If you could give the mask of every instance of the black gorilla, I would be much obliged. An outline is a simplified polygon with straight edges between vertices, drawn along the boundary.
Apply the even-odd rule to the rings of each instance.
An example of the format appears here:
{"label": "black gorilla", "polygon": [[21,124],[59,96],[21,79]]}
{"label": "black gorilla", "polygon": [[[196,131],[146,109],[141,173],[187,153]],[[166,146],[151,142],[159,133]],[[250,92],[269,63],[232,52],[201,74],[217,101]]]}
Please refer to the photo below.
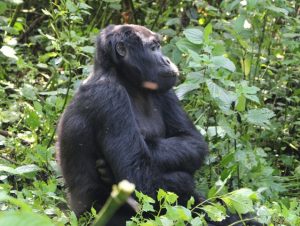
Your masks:
{"label": "black gorilla", "polygon": [[[135,25],[111,25],[102,31],[97,40],[97,46],[93,73],[81,86],[60,120],[58,131],[58,157],[64,178],[70,195],[69,200],[72,209],[79,215],[93,206],[98,210],[107,199],[111,190],[111,185],[103,183],[96,167],[96,161],[103,158],[112,171],[114,184],[125,178],[135,184],[137,189],[154,198],[159,187],[177,193],[180,198],[180,203],[184,204],[192,196],[197,196],[194,189],[193,174],[201,165],[207,153],[207,146],[202,137],[181,107],[171,87],[175,84],[178,68],[160,51],[159,36],[144,27]],[[121,225],[115,222],[111,225]],[[120,212],[124,212],[125,207]]]}
{"label": "black gorilla", "polygon": [[[97,46],[93,73],[81,86],[60,120],[58,135],[58,157],[64,178],[70,195],[69,200],[72,209],[79,215],[88,210],[93,206],[97,209],[101,208],[109,196],[111,189],[111,185],[103,182],[96,166],[96,162],[99,158],[104,160],[111,171],[113,184],[125,179],[135,184],[137,189],[148,195],[155,197],[159,188],[174,192],[179,195],[179,203],[184,204],[191,196],[200,199],[194,188],[193,174],[201,165],[207,153],[207,146],[202,137],[181,107],[172,87],[175,83],[178,70],[176,66],[166,57],[161,53],[158,35],[141,26],[133,25],[111,25],[102,31],[97,40]],[[125,225],[125,220],[132,216],[133,212],[128,206],[124,206],[114,217],[108,225]]]}

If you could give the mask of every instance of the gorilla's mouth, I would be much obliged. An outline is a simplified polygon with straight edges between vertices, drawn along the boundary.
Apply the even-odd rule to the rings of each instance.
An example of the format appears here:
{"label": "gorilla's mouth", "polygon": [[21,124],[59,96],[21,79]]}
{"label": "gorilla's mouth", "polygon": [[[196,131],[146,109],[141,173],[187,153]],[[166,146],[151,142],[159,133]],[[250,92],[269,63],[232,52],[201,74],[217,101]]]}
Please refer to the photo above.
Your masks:
{"label": "gorilla's mouth", "polygon": [[143,87],[150,90],[157,90],[158,88],[158,84],[154,82],[148,81],[146,81],[142,83],[142,87]]}
{"label": "gorilla's mouth", "polygon": [[174,71],[169,71],[171,72],[163,73],[159,76],[166,77],[177,77],[178,75],[178,73]]}

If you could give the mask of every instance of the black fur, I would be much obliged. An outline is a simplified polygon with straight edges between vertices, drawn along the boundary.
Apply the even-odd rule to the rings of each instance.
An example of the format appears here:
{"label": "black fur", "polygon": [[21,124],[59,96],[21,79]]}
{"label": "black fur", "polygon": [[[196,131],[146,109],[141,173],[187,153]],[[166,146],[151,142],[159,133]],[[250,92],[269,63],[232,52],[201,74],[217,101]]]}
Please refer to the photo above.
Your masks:
{"label": "black fur", "polygon": [[[78,216],[94,206],[98,211],[107,199],[111,190],[111,185],[103,182],[96,166],[96,161],[103,158],[113,174],[112,182],[117,183],[125,178],[136,185],[136,189],[154,198],[159,187],[179,194],[179,203],[185,205],[187,200],[192,196],[200,198],[194,189],[193,174],[201,165],[207,153],[207,146],[202,137],[181,107],[172,87],[175,83],[178,71],[175,65],[161,53],[159,46],[159,37],[154,33],[143,27],[135,25],[112,25],[103,30],[98,37],[93,74],[82,84],[60,120],[58,134],[58,157],[62,171],[69,193],[69,204]],[[114,217],[108,225],[125,225],[125,220],[135,213],[125,205]]]}

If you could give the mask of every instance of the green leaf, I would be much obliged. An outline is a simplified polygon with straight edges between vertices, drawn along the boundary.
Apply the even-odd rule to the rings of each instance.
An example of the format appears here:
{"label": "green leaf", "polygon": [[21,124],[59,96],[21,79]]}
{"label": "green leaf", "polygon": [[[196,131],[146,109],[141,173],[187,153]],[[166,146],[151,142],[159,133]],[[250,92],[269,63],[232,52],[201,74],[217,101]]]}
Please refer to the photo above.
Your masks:
{"label": "green leaf", "polygon": [[14,169],[14,168],[3,165],[0,165],[0,173],[1,171],[6,172],[10,174],[17,175],[21,175],[23,174],[35,172],[40,170],[41,169],[37,166],[33,164],[28,164],[30,165],[25,165],[18,167]]}
{"label": "green leaf", "polygon": [[49,52],[45,54],[40,56],[39,59],[39,61],[44,63],[48,61],[49,59],[57,56],[59,54],[56,52]]}
{"label": "green leaf", "polygon": [[271,11],[282,14],[287,15],[288,15],[289,12],[287,12],[289,11],[283,8],[277,7],[273,5],[269,5],[271,6],[267,6],[266,9],[269,9]]}
{"label": "green leaf", "polygon": [[33,212],[18,211],[15,211],[11,212],[4,212],[0,214],[0,225],[3,226],[29,226],[27,225],[34,226],[54,226],[50,219],[46,216],[39,215]]}
{"label": "green leaf", "polygon": [[165,198],[168,203],[168,204],[172,204],[176,202],[178,198],[178,195],[174,194],[176,193],[171,192],[167,192],[167,194]]}
{"label": "green leaf", "polygon": [[246,117],[248,121],[249,122],[256,125],[261,126],[266,126],[270,124],[270,119],[275,116],[274,112],[266,108],[261,108],[263,109],[253,109],[248,111]]}
{"label": "green leaf", "polygon": [[212,54],[215,56],[217,56],[225,54],[226,50],[225,45],[224,43],[213,43],[213,47]]}
{"label": "green leaf", "polygon": [[226,217],[226,210],[222,205],[218,204],[213,204],[215,205],[205,205],[205,206],[200,209],[202,209],[206,212],[208,216],[212,221],[216,221],[219,222],[225,219]]}
{"label": "green leaf", "polygon": [[178,206],[178,214],[180,218],[181,219],[187,221],[191,219],[192,217],[191,211],[188,209],[182,206]]}
{"label": "green leaf", "polygon": [[40,120],[39,116],[35,110],[28,107],[27,109],[26,107],[25,114],[25,121],[26,125],[27,125],[33,130],[34,130],[39,127],[41,123]]}
{"label": "green leaf", "polygon": [[[161,216],[159,219],[162,225],[163,226],[173,226],[174,224],[174,222],[173,221],[169,219],[164,216]],[[155,226],[157,226],[156,224]]]}
{"label": "green leaf", "polygon": [[200,30],[196,28],[190,28],[183,31],[183,32],[186,38],[191,42],[195,44],[202,44],[203,42],[203,32]]}
{"label": "green leaf", "polygon": [[212,26],[210,22],[205,28],[204,31],[203,39],[205,43],[208,43],[209,39],[209,36],[212,32]]}
{"label": "green leaf", "polygon": [[246,99],[244,95],[240,95],[238,98],[236,106],[236,110],[240,112],[241,112],[245,111],[246,103]]}
{"label": "green leaf", "polygon": [[35,89],[32,85],[28,84],[24,84],[24,85],[20,90],[21,95],[27,99],[30,100],[35,100],[37,99],[36,94],[36,87]]}
{"label": "green leaf", "polygon": [[81,47],[81,51],[85,53],[92,54],[94,54],[95,48],[96,47],[90,46],[83,46],[85,47]]}
{"label": "green leaf", "polygon": [[242,67],[244,73],[246,77],[249,75],[251,68],[251,59],[249,56],[247,57],[243,60]]}
{"label": "green leaf", "polygon": [[7,7],[6,3],[4,2],[0,2],[0,14],[4,13],[6,11]]}
{"label": "green leaf", "polygon": [[231,95],[225,90],[212,81],[213,80],[208,79],[206,82],[208,88],[210,93],[213,98],[221,100],[225,105],[229,108],[232,102],[235,101],[235,97],[234,97]]}
{"label": "green leaf", "polygon": [[259,104],[260,103],[259,98],[255,95],[251,95],[245,94],[245,97],[250,100]]}
{"label": "green leaf", "polygon": [[191,226],[200,226],[204,225],[201,219],[199,218],[201,217],[197,217],[191,220]]}
{"label": "green leaf", "polygon": [[176,220],[183,221],[181,220],[188,221],[192,218],[192,216],[191,211],[188,209],[182,206],[173,206],[167,205],[166,208],[167,211],[165,216],[170,219],[173,220],[178,221]]}
{"label": "green leaf", "polygon": [[234,20],[233,24],[233,28],[236,33],[237,31],[237,34],[241,34],[242,31],[246,29],[244,29],[244,25],[246,18],[246,16],[242,14],[241,14]]}
{"label": "green leaf", "polygon": [[153,207],[153,205],[150,205],[152,204],[145,202],[147,203],[143,203],[142,208],[143,211],[146,212],[154,212],[155,211]]}
{"label": "green leaf", "polygon": [[240,214],[245,214],[253,211],[253,204],[252,199],[256,199],[256,193],[254,192],[250,189],[246,188],[242,188],[242,189],[237,190],[221,198],[226,204],[230,209],[234,209],[236,211]]}
{"label": "green leaf", "polygon": [[76,12],[78,9],[76,5],[70,0],[67,0],[66,3],[66,7],[68,10],[69,11],[72,13]]}
{"label": "green leaf", "polygon": [[199,49],[199,46],[195,44],[191,43],[191,42],[184,38],[181,39],[177,42],[176,43],[177,48],[182,52],[186,53],[190,50],[195,50]]}
{"label": "green leaf", "polygon": [[217,69],[221,67],[226,69],[232,72],[233,72],[237,69],[236,68],[233,62],[227,58],[223,56],[213,56],[212,58],[212,62]]}
{"label": "green leaf", "polygon": [[11,58],[15,60],[18,60],[18,57],[16,55],[16,51],[12,48],[8,46],[2,46],[0,50],[0,52],[4,55],[9,58]]}
{"label": "green leaf", "polygon": [[163,189],[159,189],[158,193],[157,194],[157,200],[160,201],[164,198],[165,198],[166,194],[167,194]]}
{"label": "green leaf", "polygon": [[0,165],[0,172],[6,172],[10,174],[16,174],[16,172],[14,168],[3,165]]}
{"label": "green leaf", "polygon": [[187,204],[187,208],[190,209],[191,209],[194,204],[195,204],[195,200],[194,197],[192,197],[188,200]]}
{"label": "green leaf", "polygon": [[24,165],[16,168],[15,170],[16,174],[23,174],[35,172],[39,171],[40,169],[39,167],[33,164],[28,164],[30,165]]}
{"label": "green leaf", "polygon": [[199,88],[200,87],[198,83],[186,82],[184,83],[183,83],[176,87],[175,91],[177,96],[179,99],[180,100],[184,99],[184,96],[188,93]]}

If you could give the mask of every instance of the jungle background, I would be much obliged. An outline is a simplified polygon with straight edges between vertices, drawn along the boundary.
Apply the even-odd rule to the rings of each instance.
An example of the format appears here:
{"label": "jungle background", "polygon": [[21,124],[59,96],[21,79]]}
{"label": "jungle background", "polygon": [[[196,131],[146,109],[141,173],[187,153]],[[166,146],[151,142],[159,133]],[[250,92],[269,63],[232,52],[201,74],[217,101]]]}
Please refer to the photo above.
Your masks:
{"label": "jungle background", "polygon": [[[225,207],[238,214],[252,213],[257,216],[257,220],[268,225],[300,225],[300,63],[300,2],[296,0],[212,0],[208,1],[180,0],[94,0],[39,0],[5,0],[0,2],[0,210],[0,226],[23,225],[89,225],[96,213],[93,209],[89,215],[78,220],[66,204],[65,187],[55,160],[56,125],[60,115],[82,80],[88,76],[92,68],[95,38],[101,29],[110,24],[133,23],[143,25],[162,35],[163,52],[179,67],[181,74],[175,90],[185,109],[209,144],[210,154],[205,166],[195,176],[197,187],[208,199],[198,207],[203,213],[194,217],[191,199],[187,206],[177,206],[175,194],[160,190],[157,198],[161,208],[157,213],[152,209],[153,199],[137,193],[143,208],[127,225],[187,225],[205,225],[205,219],[220,221],[226,217]],[[151,212],[155,218],[143,219],[143,212]]]}

